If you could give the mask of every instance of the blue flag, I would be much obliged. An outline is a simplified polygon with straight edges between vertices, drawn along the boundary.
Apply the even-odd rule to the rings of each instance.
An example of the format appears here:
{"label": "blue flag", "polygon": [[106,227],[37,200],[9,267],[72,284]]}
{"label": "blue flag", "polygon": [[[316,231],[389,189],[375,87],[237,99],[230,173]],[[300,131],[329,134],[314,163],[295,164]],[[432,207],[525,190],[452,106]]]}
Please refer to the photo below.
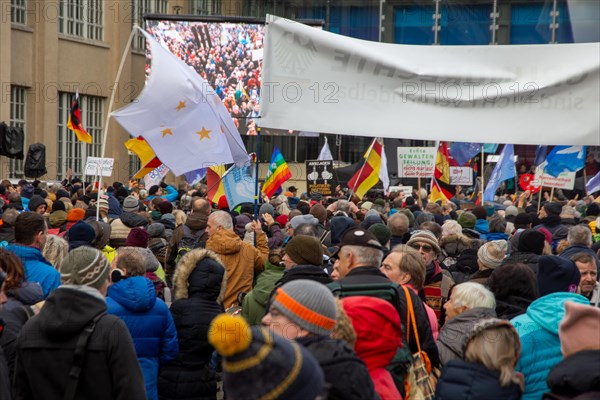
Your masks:
{"label": "blue flag", "polygon": [[449,151],[450,154],[459,165],[465,165],[471,159],[481,151],[482,147],[482,143],[474,143],[454,142],[452,146]]}
{"label": "blue flag", "polygon": [[495,154],[499,146],[499,144],[484,144],[483,147],[483,151],[486,153]]}
{"label": "blue flag", "polygon": [[538,166],[543,163],[546,159],[548,147],[547,145],[539,145],[536,150],[536,152],[534,162],[534,166]]}
{"label": "blue flag", "polygon": [[199,169],[188,172],[187,171],[184,175],[186,182],[187,182],[192,185],[195,184],[205,178],[207,172],[207,168],[201,168]]}
{"label": "blue flag", "polygon": [[597,174],[588,181],[586,185],[587,193],[591,194],[597,191],[600,191],[600,172],[597,173]]}
{"label": "blue flag", "polygon": [[255,188],[255,181],[252,175],[252,162],[239,167],[234,165],[226,172],[222,178],[222,181],[226,197],[230,210],[234,209],[237,205],[248,202],[250,203],[254,202]]}
{"label": "blue flag", "polygon": [[575,172],[584,167],[586,155],[586,146],[555,146],[546,159],[547,164],[545,168],[545,172],[553,177],[557,177],[563,172]]}
{"label": "blue flag", "polygon": [[495,199],[495,193],[500,184],[505,180],[510,179],[515,177],[514,148],[512,144],[506,144],[503,149],[500,158],[491,175],[484,192],[483,202],[489,201],[493,202]]}

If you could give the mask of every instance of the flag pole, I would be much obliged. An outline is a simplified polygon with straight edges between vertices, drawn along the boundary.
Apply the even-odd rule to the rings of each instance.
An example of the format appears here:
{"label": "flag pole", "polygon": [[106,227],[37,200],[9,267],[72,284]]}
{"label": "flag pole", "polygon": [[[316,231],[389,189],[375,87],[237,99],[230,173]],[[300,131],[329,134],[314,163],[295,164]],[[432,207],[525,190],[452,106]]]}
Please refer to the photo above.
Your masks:
{"label": "flag pole", "polygon": [[374,144],[377,139],[378,138],[374,138],[373,141],[370,146],[365,157],[364,158],[364,162],[359,171],[359,173],[356,182],[354,183],[354,187],[351,189],[348,200],[351,201],[352,197],[353,196],[359,180],[362,174],[363,169],[369,158],[371,151],[373,150]]}
{"label": "flag pole", "polygon": [[540,190],[538,192],[538,199],[537,212],[539,213],[541,205],[541,198],[543,195],[543,186],[540,186]]}
{"label": "flag pole", "polygon": [[[108,133],[108,128],[112,110],[114,104],[115,96],[118,88],[118,84],[123,70],[126,58],[130,51],[131,45],[132,40],[139,26],[135,24],[126,43],[125,49],[122,55],[119,67],[116,74],[115,83],[115,90],[112,91],[108,107],[107,114],[103,131],[103,138],[101,150],[101,157],[104,158],[105,152]],[[99,196],[102,185],[102,175],[100,175],[99,182]]]}
{"label": "flag pole", "polygon": [[551,189],[550,198],[550,202],[553,202],[554,200],[553,201],[554,197],[554,189],[556,188],[552,187]]}
{"label": "flag pole", "polygon": [[485,171],[484,169],[485,167],[485,155],[484,146],[482,146],[481,157],[481,201],[480,205],[484,204],[485,181],[484,175]]}
{"label": "flag pole", "polygon": [[[258,202],[260,193],[259,190],[259,162],[260,156],[261,130],[259,126],[256,127],[257,137],[255,161],[255,184],[254,207],[254,216],[255,220],[258,220]],[[254,235],[254,244],[256,247],[256,235]]]}
{"label": "flag pole", "polygon": [[584,183],[584,188],[585,196],[588,196],[587,183],[587,177],[585,165],[584,163],[583,173]]}

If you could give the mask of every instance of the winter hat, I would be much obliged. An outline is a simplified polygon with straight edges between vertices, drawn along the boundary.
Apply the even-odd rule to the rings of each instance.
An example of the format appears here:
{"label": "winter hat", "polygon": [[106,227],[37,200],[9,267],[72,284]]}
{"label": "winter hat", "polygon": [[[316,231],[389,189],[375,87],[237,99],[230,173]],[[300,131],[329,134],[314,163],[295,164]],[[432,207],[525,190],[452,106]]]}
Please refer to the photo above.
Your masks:
{"label": "winter hat", "polygon": [[272,306],[301,328],[318,335],[330,335],[335,326],[337,317],[337,308],[334,296],[331,291],[323,284],[314,281],[303,279],[288,282],[277,289],[273,297]]}
{"label": "winter hat", "polygon": [[56,200],[58,200],[61,198],[70,198],[70,197],[69,193],[65,190],[63,189],[59,189],[56,193]]}
{"label": "winter hat", "polygon": [[331,232],[331,242],[333,246],[339,244],[344,233],[349,229],[356,227],[353,219],[349,217],[343,216],[338,216],[333,218],[330,222]]}
{"label": "winter hat", "polygon": [[353,246],[368,247],[373,248],[378,250],[382,250],[383,248],[373,233],[361,227],[357,227],[355,228],[349,229],[343,234],[342,239],[336,252],[331,256],[335,258],[343,246]]}
{"label": "winter hat", "polygon": [[59,267],[62,285],[83,285],[92,287],[98,289],[104,285],[108,279],[109,273],[109,264],[104,254],[95,248],[87,246],[82,246],[68,252]]}
{"label": "winter hat", "polygon": [[430,231],[426,230],[416,230],[411,236],[407,244],[409,246],[418,242],[426,243],[430,245],[434,249],[436,254],[439,254],[441,251],[438,241],[434,234]]}
{"label": "winter hat", "polygon": [[381,245],[384,245],[388,243],[391,237],[391,232],[389,228],[385,225],[381,223],[377,223],[372,225],[367,229],[372,233],[373,233]]}
{"label": "winter hat", "polygon": [[133,196],[127,196],[123,201],[123,203],[122,208],[124,212],[138,212],[139,210],[139,201]]}
{"label": "winter hat", "polygon": [[473,213],[469,212],[464,212],[458,217],[457,221],[463,228],[474,229],[476,222],[477,218]]}
{"label": "winter hat", "polygon": [[374,205],[378,205],[382,207],[385,207],[385,201],[383,199],[380,198],[376,199],[373,203]]}
{"label": "winter hat", "polygon": [[527,229],[519,234],[517,247],[519,252],[530,252],[539,255],[541,255],[544,249],[544,243],[545,239],[544,234],[534,229]]}
{"label": "winter hat", "polygon": [[293,229],[296,229],[299,225],[303,224],[318,225],[319,220],[312,215],[308,214],[303,214],[305,215],[301,215],[293,217],[290,221],[290,223]]}
{"label": "winter hat", "polygon": [[261,216],[266,213],[272,215],[270,216],[274,216],[274,211],[275,213],[274,207],[269,203],[265,203],[261,205],[259,211],[259,215]]}
{"label": "winter hat", "polygon": [[84,219],[85,215],[85,210],[81,208],[75,207],[68,211],[67,216],[67,221],[70,222],[75,222]]}
{"label": "winter hat", "polygon": [[225,195],[222,195],[219,199],[217,204],[217,208],[220,210],[228,210],[229,208],[229,206]]}
{"label": "winter hat", "polygon": [[289,217],[286,215],[280,215],[275,219],[278,224],[282,227],[285,227],[287,224],[289,220]]}
{"label": "winter hat", "polygon": [[150,187],[148,191],[148,195],[151,196],[156,195],[159,189],[159,187],[158,185],[154,185]]}
{"label": "winter hat", "polygon": [[513,216],[517,216],[519,213],[519,211],[517,207],[513,205],[509,205],[505,210],[505,217]]}
{"label": "winter hat", "polygon": [[276,399],[299,400],[313,399],[322,393],[324,382],[323,372],[314,357],[302,346],[293,341],[289,341],[271,332],[266,328],[257,326],[250,327],[244,318],[236,317],[226,314],[220,314],[211,323],[208,333],[208,341],[223,357],[222,367],[224,388],[230,398],[247,399]]}
{"label": "winter hat", "polygon": [[569,259],[557,256],[541,256],[538,260],[538,268],[537,279],[539,295],[541,297],[551,293],[562,292],[576,293],[580,280],[580,273],[575,263]]}
{"label": "winter hat", "polygon": [[360,207],[362,209],[371,210],[373,203],[369,201],[367,201],[363,203],[362,204]]}
{"label": "winter hat", "polygon": [[559,326],[559,336],[561,344],[561,349],[564,357],[568,356],[583,350],[600,350],[600,309],[594,306],[579,304],[572,301],[568,301],[564,303],[565,309],[565,315]]}
{"label": "winter hat", "polygon": [[548,229],[542,227],[536,229],[543,234],[546,242],[549,244],[552,244],[553,240],[553,236],[551,232]]}
{"label": "winter hat", "polygon": [[548,216],[554,215],[559,216],[562,210],[562,206],[560,203],[554,202],[546,202],[543,207]]}
{"label": "winter hat", "polygon": [[109,208],[108,197],[104,195],[103,195],[98,199],[97,204],[100,209],[103,209],[108,210]]}
{"label": "winter hat", "polygon": [[327,218],[327,211],[323,205],[319,204],[315,204],[315,205],[311,207],[309,214],[314,216],[318,221],[320,224],[324,225]]}
{"label": "winter hat", "polygon": [[35,212],[38,207],[42,205],[47,205],[45,201],[41,196],[37,195],[33,195],[30,200],[28,206],[29,210]]}
{"label": "winter hat", "polygon": [[505,258],[508,247],[508,244],[506,240],[495,240],[486,243],[480,247],[478,251],[477,256],[480,262],[487,268],[494,269],[500,266]]}
{"label": "winter hat", "polygon": [[173,209],[173,206],[171,202],[165,200],[164,202],[159,203],[157,207],[161,214],[165,214],[172,213]]}
{"label": "winter hat", "polygon": [[519,225],[520,226],[525,226],[532,223],[532,220],[528,213],[520,213],[515,216],[515,217],[513,222],[515,226]]}
{"label": "winter hat", "polygon": [[147,248],[150,235],[146,229],[138,227],[136,227],[131,229],[126,239],[125,247],[126,246],[139,247],[143,248]]}
{"label": "winter hat", "polygon": [[319,240],[314,237],[303,235],[295,236],[285,245],[285,252],[292,261],[299,265],[307,265],[305,264],[320,266],[323,262],[323,248]]}
{"label": "winter hat", "polygon": [[150,237],[154,238],[165,237],[165,227],[162,223],[156,222],[149,225],[148,224],[147,230],[150,236]]}
{"label": "winter hat", "polygon": [[30,198],[34,195],[34,186],[30,184],[27,184],[23,186],[21,190],[21,197]]}
{"label": "winter hat", "polygon": [[472,214],[479,220],[480,219],[487,219],[487,215],[488,216],[486,208],[482,206],[477,206],[472,210]]}
{"label": "winter hat", "polygon": [[73,249],[85,245],[93,246],[96,235],[94,228],[90,225],[82,220],[75,223],[68,231],[67,233],[70,249]]}

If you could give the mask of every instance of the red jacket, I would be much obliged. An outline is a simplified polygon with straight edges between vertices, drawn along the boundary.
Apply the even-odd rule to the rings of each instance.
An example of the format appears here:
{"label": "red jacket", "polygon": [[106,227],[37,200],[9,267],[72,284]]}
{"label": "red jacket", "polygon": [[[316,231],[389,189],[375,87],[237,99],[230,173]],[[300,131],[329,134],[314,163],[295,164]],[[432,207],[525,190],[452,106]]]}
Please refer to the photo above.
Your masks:
{"label": "red jacket", "polygon": [[343,306],[351,321],[357,335],[355,350],[357,354],[366,364],[375,387],[376,391],[382,400],[393,399],[402,399],[389,372],[385,368],[390,363],[401,344],[402,333],[400,319],[396,310],[389,302],[375,297],[359,296],[343,298]]}

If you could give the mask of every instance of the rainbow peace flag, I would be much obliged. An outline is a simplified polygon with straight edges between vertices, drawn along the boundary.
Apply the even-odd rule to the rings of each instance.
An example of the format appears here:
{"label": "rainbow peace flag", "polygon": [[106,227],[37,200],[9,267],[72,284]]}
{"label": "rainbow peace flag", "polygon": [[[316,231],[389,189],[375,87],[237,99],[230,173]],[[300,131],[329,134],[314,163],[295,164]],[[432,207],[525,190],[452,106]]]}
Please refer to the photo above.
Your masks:
{"label": "rainbow peace flag", "polygon": [[270,167],[263,186],[263,193],[269,197],[271,197],[283,183],[292,177],[291,173],[286,162],[278,148],[275,147],[271,158]]}

